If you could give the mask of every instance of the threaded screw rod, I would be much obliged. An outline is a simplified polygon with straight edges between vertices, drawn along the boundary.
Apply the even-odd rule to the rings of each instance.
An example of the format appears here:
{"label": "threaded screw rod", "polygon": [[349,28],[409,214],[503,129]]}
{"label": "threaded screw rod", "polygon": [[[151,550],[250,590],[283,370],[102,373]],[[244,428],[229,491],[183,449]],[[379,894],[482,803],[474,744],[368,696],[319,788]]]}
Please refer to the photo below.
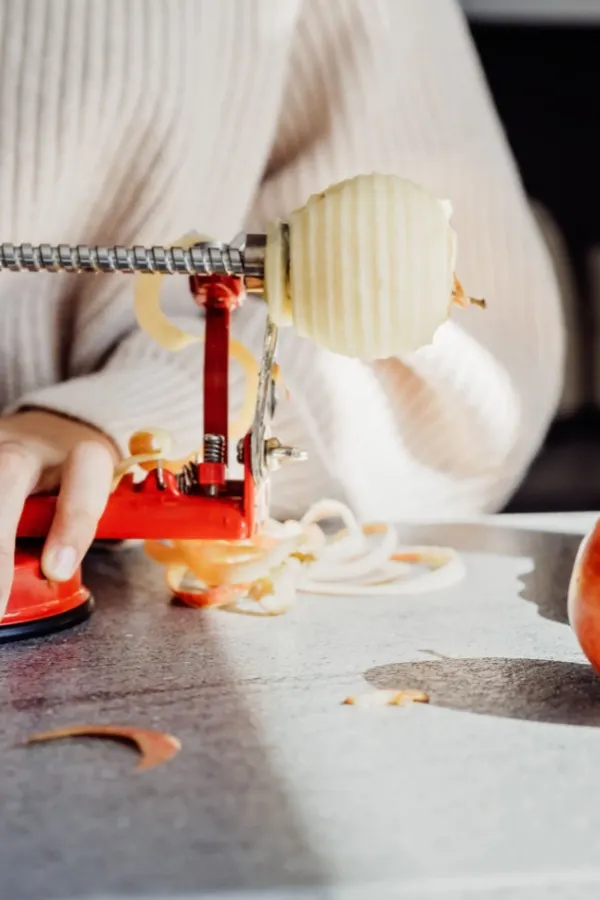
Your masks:
{"label": "threaded screw rod", "polygon": [[264,243],[263,236],[248,236],[246,240],[252,239],[253,251],[247,260],[245,249],[225,244],[199,244],[190,248],[156,246],[148,248],[137,246],[129,248],[118,246],[111,247],[80,245],[73,247],[63,244],[55,246],[44,244],[39,245],[2,243],[0,247],[0,270],[35,272],[39,271],[81,273],[127,273],[183,275],[199,275],[262,276],[264,272],[264,253],[257,252]]}

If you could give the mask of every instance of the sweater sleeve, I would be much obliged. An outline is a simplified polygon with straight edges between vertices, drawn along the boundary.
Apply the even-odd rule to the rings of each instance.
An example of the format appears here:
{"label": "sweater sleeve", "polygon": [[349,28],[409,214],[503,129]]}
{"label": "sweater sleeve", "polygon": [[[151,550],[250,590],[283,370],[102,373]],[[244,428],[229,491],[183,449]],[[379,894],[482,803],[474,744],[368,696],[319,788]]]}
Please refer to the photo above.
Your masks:
{"label": "sweater sleeve", "polygon": [[[463,16],[454,0],[330,0],[306,0],[298,27],[277,141],[254,213],[259,223],[303,203],[308,195],[357,172],[390,171],[426,185],[441,198],[451,199],[459,243],[458,274],[470,295],[486,297],[489,310],[456,311],[431,345],[406,360],[389,360],[370,366],[334,357],[286,335],[280,362],[303,408],[294,438],[307,440],[318,459],[310,476],[321,489],[326,481],[364,516],[466,515],[499,510],[517,486],[541,444],[559,401],[562,379],[564,340],[560,299],[551,262],[536,225],[485,82]],[[282,475],[281,489],[296,487],[285,499],[291,508],[302,504],[302,475]]]}

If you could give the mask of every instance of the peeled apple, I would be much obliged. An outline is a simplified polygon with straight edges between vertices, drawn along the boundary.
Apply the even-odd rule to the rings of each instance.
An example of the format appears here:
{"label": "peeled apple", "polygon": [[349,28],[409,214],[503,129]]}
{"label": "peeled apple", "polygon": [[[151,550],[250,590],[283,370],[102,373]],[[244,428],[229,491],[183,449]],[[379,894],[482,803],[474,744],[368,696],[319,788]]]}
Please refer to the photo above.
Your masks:
{"label": "peeled apple", "polygon": [[289,217],[289,277],[285,236],[277,222],[268,228],[265,264],[265,292],[271,318],[280,326],[292,325],[299,334],[337,353],[367,360],[406,355],[432,342],[436,330],[448,318],[455,291],[456,236],[450,224],[452,206],[413,182],[394,175],[357,175],[316,195]]}
{"label": "peeled apple", "polygon": [[600,520],[583,540],[579,547],[571,577],[568,593],[568,616],[570,624],[578,640],[582,650],[596,671],[600,672]]}

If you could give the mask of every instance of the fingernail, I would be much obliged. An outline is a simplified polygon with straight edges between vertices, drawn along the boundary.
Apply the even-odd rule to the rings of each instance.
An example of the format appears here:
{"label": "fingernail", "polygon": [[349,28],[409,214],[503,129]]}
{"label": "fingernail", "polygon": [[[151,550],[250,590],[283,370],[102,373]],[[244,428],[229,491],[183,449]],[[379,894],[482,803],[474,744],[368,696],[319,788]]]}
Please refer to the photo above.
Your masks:
{"label": "fingernail", "polygon": [[77,562],[77,555],[74,548],[67,546],[62,546],[55,549],[50,550],[44,562],[44,570],[46,575],[51,579],[59,582],[69,580],[74,574]]}

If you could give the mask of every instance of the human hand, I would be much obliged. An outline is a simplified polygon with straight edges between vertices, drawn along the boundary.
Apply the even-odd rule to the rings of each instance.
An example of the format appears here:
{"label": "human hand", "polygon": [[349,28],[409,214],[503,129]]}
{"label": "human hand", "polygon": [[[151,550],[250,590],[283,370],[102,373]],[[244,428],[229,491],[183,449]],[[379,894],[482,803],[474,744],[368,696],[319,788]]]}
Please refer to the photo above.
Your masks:
{"label": "human hand", "polygon": [[115,463],[118,458],[117,450],[108,437],[88,426],[49,412],[30,410],[0,419],[0,620],[5,612],[13,579],[16,532],[26,498],[32,493],[59,489],[56,513],[43,550],[42,568],[46,577],[54,581],[66,581],[73,575],[93,541],[98,521],[104,510],[110,493]]}

